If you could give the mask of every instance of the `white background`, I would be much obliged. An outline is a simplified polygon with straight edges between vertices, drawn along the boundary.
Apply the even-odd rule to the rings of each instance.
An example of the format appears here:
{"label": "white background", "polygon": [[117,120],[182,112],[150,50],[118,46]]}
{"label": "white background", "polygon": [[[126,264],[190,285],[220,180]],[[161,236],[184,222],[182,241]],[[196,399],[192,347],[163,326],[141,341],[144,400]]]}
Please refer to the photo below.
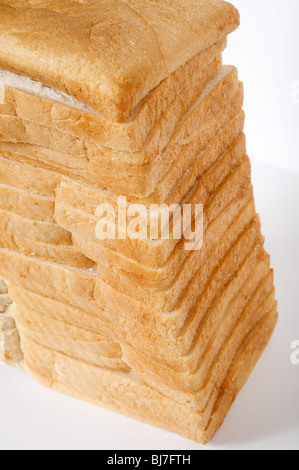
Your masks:
{"label": "white background", "polygon": [[237,7],[241,15],[241,27],[229,37],[228,47],[224,55],[224,63],[238,66],[240,79],[244,82],[245,91],[246,130],[249,155],[253,158],[259,159],[269,164],[299,172],[299,0],[232,0],[233,4]]}
{"label": "white background", "polygon": [[[299,113],[299,93],[295,96],[291,85],[299,80],[299,36],[297,23],[299,18],[299,0],[235,0],[234,4],[239,8],[242,17],[241,28],[229,38],[229,49],[225,54],[225,62],[238,66],[241,78],[245,83],[246,130],[249,154],[252,162],[257,208],[261,214],[267,249],[271,254],[279,305],[280,320],[272,340],[229,413],[221,429],[206,449],[299,449],[299,366],[291,363],[291,343],[299,338],[299,168],[299,140],[298,135]],[[202,450],[202,446],[174,435],[128,419],[40,387],[25,373],[0,365],[0,449],[109,449],[137,449]]]}

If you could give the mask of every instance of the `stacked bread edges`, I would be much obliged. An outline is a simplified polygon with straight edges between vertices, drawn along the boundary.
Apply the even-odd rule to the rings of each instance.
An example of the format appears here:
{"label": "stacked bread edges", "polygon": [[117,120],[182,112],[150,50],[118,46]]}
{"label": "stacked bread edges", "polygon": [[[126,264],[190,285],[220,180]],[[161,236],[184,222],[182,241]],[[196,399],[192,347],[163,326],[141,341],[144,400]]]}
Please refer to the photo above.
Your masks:
{"label": "stacked bread edges", "polygon": [[[23,368],[39,382],[50,388],[107,408],[205,444],[213,437],[270,339],[277,320],[277,307],[269,256],[265,251],[259,216],[256,212],[244,131],[243,89],[236,68],[222,65],[222,54],[227,44],[227,37],[239,24],[239,14],[229,3],[216,0],[139,1],[135,0],[87,0],[82,4],[66,0],[30,2],[7,0],[0,5],[0,101],[0,275],[5,281],[0,280],[0,360]],[[156,237],[101,239],[97,236],[100,205],[108,205],[119,215],[119,196],[127,209],[137,204],[148,214],[154,205],[203,205],[203,242],[200,249],[186,250],[186,239]]]}

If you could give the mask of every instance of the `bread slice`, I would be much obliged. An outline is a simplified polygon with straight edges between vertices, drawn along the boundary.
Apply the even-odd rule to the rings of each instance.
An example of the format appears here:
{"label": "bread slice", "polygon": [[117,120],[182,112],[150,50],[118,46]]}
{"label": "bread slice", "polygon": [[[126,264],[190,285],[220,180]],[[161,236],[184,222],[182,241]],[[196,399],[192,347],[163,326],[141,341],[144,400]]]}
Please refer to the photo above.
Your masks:
{"label": "bread slice", "polygon": [[[171,302],[179,297],[175,290],[184,277],[184,286],[206,261],[209,253],[213,252],[216,257],[220,248],[219,244],[224,242],[224,234],[228,237],[226,241],[231,242],[237,234],[245,228],[253,218],[255,213],[255,207],[253,199],[252,186],[250,185],[241,189],[234,199],[229,201],[222,211],[220,206],[215,212],[215,197],[205,208],[203,245],[201,249],[187,252],[180,246],[185,243],[185,239],[179,243],[165,265],[159,269],[149,268],[121,254],[81,237],[74,231],[72,235],[74,245],[90,259],[95,260],[102,277],[120,290],[137,299],[151,298],[150,305],[155,298],[158,304],[157,296],[164,296],[164,304],[167,297],[166,291],[171,290],[172,294],[168,292]],[[217,215],[213,219],[210,214]]]}
{"label": "bread slice", "polygon": [[244,321],[244,313],[240,318],[231,334],[219,354],[215,359],[210,370],[203,387],[199,390],[192,393],[188,393],[173,389],[162,384],[156,385],[156,389],[160,391],[163,395],[175,400],[176,402],[202,413],[205,417],[205,424],[207,427],[212,412],[222,390],[223,383],[230,370],[235,357],[238,356],[243,347],[254,332],[260,323],[265,324],[264,319],[270,316],[275,318],[275,324],[277,320],[277,305],[275,303],[270,311],[267,311],[271,302],[263,303],[256,312],[249,316]]}
{"label": "bread slice", "polygon": [[3,75],[11,75],[7,72],[0,71],[0,114],[16,116],[15,103],[14,99],[12,95],[4,82],[3,78],[2,80]]}
{"label": "bread slice", "polygon": [[59,264],[86,269],[92,268],[95,264],[95,263],[86,257],[72,245],[61,245],[49,244],[41,242],[16,234],[1,230],[0,231],[0,247],[21,253],[32,257],[35,256],[45,260],[52,261]]}
{"label": "bread slice", "polygon": [[[16,187],[30,193],[51,197],[55,197],[55,191],[57,187],[57,199],[93,214],[100,203],[108,203],[112,205],[117,215],[118,211],[117,198],[111,194],[97,189],[89,185],[80,183],[70,178],[62,178],[59,174],[44,168],[40,162],[42,168],[35,167],[36,163],[18,155],[5,152],[0,159],[0,182],[7,186]],[[235,142],[242,132],[244,124],[244,114],[243,112],[225,126],[206,149],[201,152],[191,168],[186,168],[190,162],[182,160],[167,173],[152,195],[148,199],[129,200],[149,206],[154,203],[180,203],[186,194],[194,185],[199,178],[216,162],[218,157]],[[36,198],[34,204],[44,203],[50,205],[50,201],[42,198]],[[17,150],[13,144],[7,144],[12,152]],[[187,147],[186,154],[190,155],[190,148]]]}
{"label": "bread slice", "polygon": [[[1,215],[0,246],[32,256],[33,255],[59,263],[82,268],[90,268],[95,264],[83,255],[74,247],[70,244],[71,236],[57,226],[54,219],[55,188],[59,180],[49,172],[36,169],[2,158],[0,163],[1,167],[0,174],[0,207]],[[20,188],[6,184],[1,185],[2,181],[20,186]],[[48,185],[48,190],[41,186],[43,181]],[[39,192],[51,194],[51,196],[37,194]]]}
{"label": "bread slice", "polygon": [[204,0],[199,4],[197,0],[177,0],[175,7],[166,0],[152,3],[138,0],[117,1],[113,0],[89,1],[83,4],[68,1],[60,2],[43,1],[33,5],[23,1],[6,0],[0,6],[0,33],[3,40],[0,57],[0,68],[23,75],[64,92],[101,113],[111,120],[124,121],[147,94],[172,73],[193,57],[227,36],[231,32],[236,29],[239,23],[239,15],[236,9],[228,3],[218,0]]}
{"label": "bread slice", "polygon": [[[153,375],[149,369],[149,356],[144,357],[144,368],[133,358],[138,356],[138,348],[134,350],[133,355],[130,360],[134,365],[134,373],[147,383],[152,383],[157,390],[161,390],[164,395],[170,397],[194,410],[205,410],[216,382],[213,377],[217,376],[216,384],[223,379],[236,353],[244,342],[248,334],[266,313],[274,309],[276,305],[273,299],[272,279],[271,275],[266,277],[264,281],[254,293],[255,287],[261,282],[258,278],[250,288],[244,286],[239,295],[232,304],[226,315],[226,319],[221,325],[214,340],[211,344],[214,350],[213,361],[211,357],[211,348],[207,351],[196,372],[198,382],[199,373],[202,375],[206,369],[206,375],[201,379],[202,387],[195,392],[181,392],[170,387],[176,373],[175,371],[168,371],[166,366],[160,365],[168,377],[169,372],[168,386],[159,383],[159,373]],[[52,318],[59,316],[59,325],[61,325],[61,309],[53,308],[55,303],[36,295],[29,294],[33,308],[32,318],[35,326],[35,318],[38,323],[43,322],[42,318],[46,315],[46,321],[51,331],[58,322]],[[31,303],[26,306],[27,292],[13,287],[13,292],[22,307],[22,311],[31,318]],[[80,314],[73,316],[75,310],[65,307],[64,321],[76,320],[80,322]],[[43,334],[37,331],[35,337],[36,342],[44,345],[45,340],[50,344],[47,334],[45,339]],[[243,297],[243,304],[247,308],[239,310],[240,302],[239,296]],[[131,347],[124,344],[122,349],[129,354]],[[59,343],[60,349],[64,344],[64,340]],[[52,305],[50,309],[44,306],[48,304]],[[189,377],[185,373],[185,378],[190,381]],[[83,354],[84,348],[78,353]],[[26,339],[31,337],[25,334]],[[72,314],[69,318],[67,312]],[[251,276],[252,282],[255,276]],[[58,326],[59,330],[64,326]],[[246,305],[249,297],[250,302]],[[43,314],[40,314],[42,308]]]}
{"label": "bread slice", "polygon": [[68,356],[76,358],[91,364],[113,370],[126,371],[130,369],[122,359],[122,351],[120,345],[114,342],[109,341],[97,334],[86,331],[83,327],[77,328],[71,324],[47,318],[41,310],[38,314],[30,309],[24,309],[18,308],[18,298],[14,297],[17,307],[14,314],[22,344],[24,338],[35,341],[44,346]]}
{"label": "bread slice", "polygon": [[[202,281],[217,265],[227,252],[249,225],[253,219],[255,214],[253,205],[249,202],[235,219],[228,230],[223,230],[222,236],[216,240],[216,244],[209,249],[206,246],[198,260],[196,256],[195,258],[189,259],[180,276],[168,291],[152,291],[150,295],[136,283],[137,299],[137,312],[139,311],[143,320],[152,318],[152,309],[158,311],[171,311],[179,307],[184,310],[188,304],[190,306],[198,294],[198,283]],[[123,309],[127,305],[128,311],[132,310],[135,302],[130,300],[130,297],[119,292],[120,297],[115,293],[113,288],[108,289],[106,282],[104,292],[109,291],[113,302],[120,300]],[[7,252],[3,249],[3,270],[6,264],[9,272],[10,261],[12,261],[12,267],[22,268],[22,258],[18,257],[9,259]],[[84,271],[77,273],[68,270],[67,266],[62,266],[62,272],[65,268],[69,276],[74,276],[74,281],[69,280],[69,286],[74,282],[85,284],[84,279]],[[43,269],[47,270],[49,277],[54,280],[56,276],[54,270],[58,275],[57,267],[53,266],[53,273],[50,273],[50,266],[42,264]],[[92,292],[96,290],[93,284],[94,280],[92,276],[88,281],[92,283],[89,287],[85,286],[87,293],[91,288]],[[89,303],[92,299],[88,296],[83,295],[82,300]],[[38,260],[30,258],[32,263],[38,268]],[[122,291],[122,283],[116,284],[117,290]],[[99,285],[96,289],[101,292],[102,281],[99,280]],[[77,292],[73,292],[70,297],[74,300],[77,296]],[[24,273],[25,280],[30,281],[31,276]],[[60,291],[60,282],[57,278],[57,292]],[[23,263],[27,265],[27,258],[23,258]],[[50,296],[55,298],[55,294],[51,292]],[[33,266],[30,271],[33,275]],[[109,293],[107,301],[109,306]],[[91,302],[91,308],[93,308],[93,302]],[[78,280],[75,279],[78,274]],[[61,280],[63,285],[65,281]],[[140,315],[136,313],[137,317]]]}
{"label": "bread slice", "polygon": [[[52,208],[55,189],[57,186],[57,199],[73,205],[77,208],[82,208],[90,213],[95,214],[98,205],[102,203],[112,204],[116,213],[118,208],[115,196],[85,184],[80,184],[70,178],[66,178],[60,183],[60,176],[49,171],[32,167],[25,163],[21,164],[16,161],[7,160],[13,158],[18,159],[16,155],[3,154],[0,158],[1,165],[0,176],[0,190],[3,194],[2,204],[16,210],[21,201],[28,205],[27,210],[19,209],[25,213],[32,212],[32,217],[42,221],[44,217],[52,218],[53,212]],[[167,202],[167,198],[160,200],[160,193],[167,194],[170,203],[179,203],[184,195],[194,185],[194,181],[200,177],[235,140],[241,134],[244,124],[244,113],[241,113],[228,124],[216,137],[205,150],[201,152],[193,166],[183,178],[190,161],[186,161],[182,167],[182,161],[178,169],[176,164],[167,175],[167,183],[162,183],[156,188],[157,200],[154,194],[149,198],[154,202]],[[35,215],[33,209],[38,210],[41,206],[46,208],[46,213]],[[139,200],[144,204],[148,206],[151,200]],[[182,179],[181,183],[175,187],[174,181]],[[34,198],[27,192],[40,195]],[[23,191],[12,192],[15,187]],[[46,193],[52,195],[42,198]],[[190,158],[189,147],[187,152]]]}
{"label": "bread slice", "polygon": [[[233,112],[233,117],[230,121],[231,115],[221,112],[221,116],[217,116],[217,127],[212,125],[208,125],[208,131],[199,134],[191,144],[186,146],[179,158],[162,177],[152,194],[147,198],[135,198],[131,197],[127,198],[128,204],[133,203],[142,204],[149,208],[152,204],[173,203],[180,204],[199,179],[210,168],[215,164],[218,158],[222,155],[241,137],[244,127],[244,113],[240,112],[236,117]],[[61,200],[65,203],[94,215],[98,206],[102,204],[108,203],[112,205],[117,215],[118,213],[118,207],[117,198],[111,193],[100,189],[90,184],[79,182],[72,178],[62,178],[57,190],[57,200]],[[238,111],[238,107],[234,111]]]}
{"label": "bread slice", "polygon": [[19,334],[14,320],[12,314],[15,306],[13,304],[11,299],[8,295],[7,286],[1,277],[0,280],[0,363],[4,362],[12,366],[19,367],[23,359],[23,354],[21,350]]}
{"label": "bread slice", "polygon": [[[231,367],[228,376],[224,383],[213,413],[204,434],[204,439],[207,443],[223,422],[227,412],[232,405],[238,394],[247,381],[246,376],[250,375],[255,366],[257,361],[263,352],[268,342],[272,335],[278,320],[278,314],[274,308],[254,330],[243,346],[239,351],[235,362]],[[247,370],[246,374],[242,373],[242,369],[246,363]]]}
{"label": "bread slice", "polygon": [[[55,245],[47,243],[38,242],[34,239],[29,239],[26,232],[26,236],[19,235],[15,233],[2,231],[2,237],[1,246],[27,254],[35,254],[45,259],[49,259],[54,261],[72,266],[85,267],[91,267],[92,263],[78,253],[70,246]],[[183,248],[181,244],[176,251],[176,253],[164,267],[158,271],[145,268],[122,256],[115,257],[116,253],[106,249],[106,253],[100,250],[100,245],[96,251],[93,245],[86,251],[102,264],[108,260],[110,264],[114,264],[123,260],[121,266],[125,263],[125,268],[128,270],[131,264],[134,272],[139,278],[142,271],[145,278],[152,279],[153,285],[158,284],[160,289],[164,286],[169,288],[175,280],[182,263],[188,255]],[[231,190],[238,191],[232,181],[228,181],[217,197],[213,197],[210,205],[206,205],[205,212],[206,220],[212,222],[217,213],[221,212],[222,207],[218,202],[216,198],[221,199],[222,205],[226,202],[229,205],[229,192],[225,189],[230,185]],[[34,203],[34,208],[38,209],[40,200],[43,202],[45,198],[21,191],[25,196],[29,195]],[[194,256],[193,265],[200,256],[200,252],[195,252],[191,254]],[[22,165],[11,165],[12,169],[16,168],[20,173],[23,169]],[[15,198],[18,199],[19,191],[14,192],[13,188],[9,188],[11,194],[15,194]],[[243,194],[243,189],[241,185],[241,190],[240,197],[242,202]],[[244,190],[244,195],[252,193],[250,188],[249,193]],[[19,206],[15,204],[15,212]],[[28,229],[30,221],[26,221]],[[241,177],[238,183],[238,186],[242,181]],[[40,231],[36,230],[40,238]],[[79,247],[82,252],[82,243]],[[5,159],[5,164],[10,164]],[[189,273],[193,272],[189,269]]]}
{"label": "bread slice", "polygon": [[0,230],[13,234],[17,234],[35,241],[48,244],[65,245],[72,245],[72,239],[71,234],[54,223],[41,222],[33,220],[27,218],[2,209],[0,209]]}
{"label": "bread slice", "polygon": [[[230,321],[237,318],[251,296],[250,292],[258,286],[269,271],[266,259],[261,271],[261,278],[256,274],[260,272],[256,267],[260,264],[261,253],[254,252],[244,260],[239,272],[235,273],[231,266],[230,271],[231,281],[227,281],[228,271],[226,267],[226,282],[221,284],[218,279],[219,288],[214,289],[212,307],[206,308],[204,304],[204,292],[200,298],[194,310],[185,320],[185,329],[179,332],[179,336],[170,328],[166,331],[160,330],[160,338],[150,338],[156,344],[153,352],[143,340],[142,351],[133,339],[128,337],[125,341],[124,351],[127,362],[135,369],[139,360],[139,369],[143,370],[145,375],[150,370],[155,382],[171,383],[171,387],[187,391],[194,391],[201,387],[204,382],[207,362],[202,365],[202,359],[210,342],[227,315]],[[273,287],[273,277],[269,275],[267,280],[266,295]],[[217,347],[217,342],[210,350],[209,360],[213,361],[213,355]],[[248,281],[255,270],[255,274],[252,280],[252,286]],[[213,283],[209,282],[206,289],[208,293]],[[243,297],[238,298],[239,291],[243,292]],[[212,282],[216,282],[217,276],[214,277]],[[138,335],[140,342],[142,337]],[[261,295],[265,295],[263,290]]]}
{"label": "bread slice", "polygon": [[0,70],[0,83],[4,88],[4,103],[0,109],[0,113],[17,116],[23,120],[51,128],[80,139],[89,140],[105,147],[128,152],[137,152],[141,150],[150,131],[161,118],[164,112],[174,99],[183,98],[191,103],[196,99],[202,88],[205,80],[203,72],[208,79],[208,76],[204,71],[224,50],[227,42],[225,38],[193,58],[164,80],[145,97],[125,123],[121,124],[107,120],[104,116],[89,109],[81,103],[57,91],[25,77]]}
{"label": "bread slice", "polygon": [[[96,229],[100,218],[74,208],[57,200],[55,206],[55,219],[58,224],[66,230],[79,235],[86,240],[102,245],[110,249],[118,252],[148,267],[158,269],[163,267],[180,241],[175,238],[172,230],[170,230],[169,239],[150,240],[141,238],[133,239],[129,237],[125,239],[119,239],[116,232],[116,239],[98,239]],[[245,142],[241,140],[220,158],[218,164],[213,167],[211,171],[206,173],[199,181],[185,201],[184,204],[202,204],[205,212],[205,206],[215,191],[215,199],[218,195],[217,190],[219,187],[226,200],[218,203],[224,208],[242,188],[248,186],[251,174],[251,168],[249,159],[245,155]],[[186,252],[184,244],[180,247]]]}
{"label": "bread slice", "polygon": [[[210,99],[210,95],[219,94],[219,88],[230,86],[230,94],[237,90],[237,70],[232,67],[221,67],[221,61],[218,57],[208,66],[208,70],[205,72],[207,76],[197,80],[201,85],[197,93],[191,101],[183,100],[179,97],[172,101],[160,118],[151,129],[148,129],[144,145],[139,152],[125,152],[113,147],[106,147],[86,138],[86,134],[81,138],[69,136],[64,130],[58,130],[44,126],[39,122],[34,122],[17,116],[1,115],[1,133],[3,141],[25,143],[51,149],[61,155],[77,156],[92,161],[98,161],[99,166],[103,165],[107,168],[115,165],[116,170],[126,171],[132,165],[138,168],[156,160],[157,154],[165,148],[173,133],[180,124],[184,115],[197,103],[203,108]],[[229,88],[224,90],[228,92]]]}
{"label": "bread slice", "polygon": [[277,313],[274,309],[260,320],[257,319],[255,328],[249,332],[241,345],[227,371],[214,387],[213,400],[206,415],[199,411],[191,411],[190,407],[180,404],[172,399],[167,397],[135,378],[133,374],[128,373],[124,374],[108,371],[102,368],[90,365],[45,348],[31,341],[24,341],[25,363],[26,370],[40,383],[55,390],[71,395],[75,397],[151,424],[177,433],[204,444],[210,440],[222,423],[235,397],[247,380],[253,368],[269,341],[277,321]]}
{"label": "bread slice", "polygon": [[[37,195],[20,189],[3,184],[0,183],[0,209],[22,216],[26,213],[26,218],[37,221],[51,224],[55,224],[54,215],[54,208],[55,202],[54,198],[49,198],[51,197]],[[1,175],[0,180],[1,182]]]}
{"label": "bread slice", "polygon": [[61,179],[61,175],[47,169],[29,165],[23,160],[19,162],[16,156],[8,152],[4,153],[0,151],[0,183],[12,187],[41,196],[45,196],[51,198],[55,198],[55,191],[59,184]]}
{"label": "bread slice", "polygon": [[[203,388],[209,376],[209,372],[210,368],[217,359],[217,353],[226,340],[225,334],[218,342],[213,342],[207,350],[204,349],[205,344],[201,345],[199,339],[195,344],[197,350],[192,359],[188,357],[190,365],[192,360],[195,369],[193,373],[189,370],[182,371],[168,366],[148,355],[143,351],[134,347],[125,344],[123,347],[125,361],[129,364],[134,371],[136,375],[154,388],[159,389],[163,388],[164,393],[166,393],[162,386],[186,393],[195,393]],[[269,276],[264,283],[259,288],[244,310],[247,317],[254,318],[259,307],[264,314],[276,307],[275,298],[275,293],[273,287],[273,279]],[[228,335],[233,329],[232,325],[243,311],[238,310],[238,305],[236,305],[237,310],[228,310],[228,315],[232,315],[231,324],[228,329]],[[215,332],[223,334],[223,329],[217,327]],[[247,293],[244,290],[243,296],[250,295],[250,289]],[[185,358],[183,357],[180,361],[182,367]],[[237,304],[242,305],[239,299]],[[226,320],[226,326],[230,322]],[[212,338],[209,335],[208,341]]]}
{"label": "bread slice", "polygon": [[[4,197],[2,200],[3,205],[8,209],[12,210],[18,214],[26,213],[26,216],[39,221],[47,220],[52,221],[52,209],[54,199],[49,197],[36,195],[25,190],[16,190],[15,188],[5,185],[0,186],[3,191]],[[56,177],[52,177],[52,173],[46,171],[33,169],[31,175],[29,165],[22,165],[2,158],[3,165],[0,179],[12,184],[15,177],[14,183],[22,187],[29,188],[36,192],[40,190],[40,179],[44,180],[53,179],[53,183],[51,183],[51,193],[53,194],[55,190],[55,186],[58,182]],[[34,244],[30,247],[26,239],[25,244],[26,248],[20,251],[29,254],[35,252],[43,257],[46,251],[44,246]],[[22,178],[22,174],[29,176],[29,186]],[[223,188],[221,197],[225,200],[229,193],[226,193]],[[77,265],[77,261],[68,263],[66,258],[65,264]],[[48,244],[53,242],[45,238],[42,240]],[[24,243],[16,242],[19,247],[24,246]],[[61,262],[61,258],[54,258],[54,261]],[[15,246],[13,240],[8,247]],[[212,215],[206,208],[206,215]],[[36,181],[38,181],[37,189],[34,186]],[[73,187],[70,181],[67,187]],[[72,184],[77,189],[80,185]],[[27,230],[29,225],[28,221],[26,221]],[[46,227],[38,223],[43,229]],[[59,190],[56,197],[59,199]],[[68,192],[64,191],[64,197]],[[12,232],[9,238],[12,240]],[[166,273],[166,279],[170,276]],[[28,238],[27,234],[26,236],[20,238]],[[160,275],[160,282],[163,280]],[[230,188],[234,188],[233,183]],[[219,210],[218,203],[216,208]],[[210,156],[210,165],[212,160]],[[19,220],[23,221],[23,217]],[[104,257],[102,261],[106,261]],[[175,267],[178,269],[179,265]],[[70,198],[66,200],[70,201]],[[5,238],[8,240],[8,236]]]}
{"label": "bread slice", "polygon": [[[181,356],[191,347],[192,341],[190,334],[184,336],[184,343],[178,342],[178,336],[185,323],[190,321],[195,336],[197,323],[201,320],[198,314],[192,321],[192,300],[195,306],[206,308],[207,302],[223,289],[230,278],[234,276],[257,243],[259,236],[259,226],[254,222],[242,235],[223,260],[216,261],[212,259],[207,268],[199,273],[202,278],[202,283],[194,282],[194,288],[198,290],[197,296],[194,300],[186,293],[184,302],[177,306],[176,310],[170,314],[164,313],[159,310],[151,309],[125,296],[102,281],[98,275],[87,270],[82,270],[66,267],[17,254],[6,250],[0,250],[1,272],[7,277],[11,284],[73,306],[78,309],[82,309],[91,314],[99,316],[105,321],[109,322],[112,310],[117,317],[118,325],[121,332],[123,341],[134,342],[135,331],[139,331],[138,338],[147,336],[148,341],[169,355]],[[258,246],[249,258],[255,259],[261,250]]]}
{"label": "bread slice", "polygon": [[[277,320],[277,307],[269,256],[265,253],[259,218],[255,213],[250,172],[244,137],[243,88],[233,67],[221,67],[221,54],[227,35],[238,25],[239,17],[233,6],[219,0],[177,0],[175,9],[170,1],[150,2],[146,0],[86,0],[83,7],[79,2],[5,0],[0,7],[0,33],[4,43],[0,53],[0,76],[13,78],[12,89],[6,82],[0,109],[0,150],[5,163],[0,180],[0,238],[0,273],[9,283],[9,294],[15,300],[5,318],[0,316],[0,356],[14,363],[24,360],[24,368],[44,385],[149,421],[204,443],[213,436],[269,339]],[[183,240],[163,239],[99,241],[96,236],[98,201],[115,203],[118,194],[129,195],[129,204],[142,201],[147,207],[154,202],[203,204],[205,210],[203,227],[206,238],[200,253],[186,253]],[[36,111],[29,115],[32,104],[37,103]],[[5,309],[6,292],[2,301]]]}
{"label": "bread slice", "polygon": [[[9,290],[10,294],[18,305],[18,312],[28,317],[32,311],[32,316],[38,318],[43,317],[48,321],[53,320],[54,324],[58,322],[63,324],[65,328],[69,325],[78,329],[86,331],[95,335],[99,335],[106,340],[109,344],[113,343],[112,338],[116,336],[111,326],[112,321],[117,320],[110,314],[110,323],[105,321],[102,317],[100,307],[98,315],[88,312],[88,308],[84,310],[83,308],[78,309],[67,304],[39,294],[31,292],[21,287],[9,283]],[[119,351],[119,348],[114,348],[115,351]]]}
{"label": "bread slice", "polygon": [[[212,366],[216,356],[230,334],[244,309],[255,312],[257,308],[270,295],[268,303],[272,306],[274,301],[273,284],[273,275],[269,268],[269,259],[263,251],[263,257],[256,258],[250,256],[236,277],[224,290],[215,306],[211,307],[210,313],[200,331],[195,338],[192,349],[187,356],[175,357],[166,350],[162,358],[161,348],[148,345],[150,333],[135,325],[134,332],[129,333],[125,334],[125,329],[130,332],[130,325],[123,325],[123,320],[120,314],[115,318],[114,314],[106,315],[105,320],[92,321],[96,317],[85,314],[85,319],[81,318],[80,311],[60,304],[49,299],[29,293],[18,288],[13,288],[10,292],[17,303],[20,311],[25,312],[28,318],[34,324],[34,317],[42,315],[47,317],[48,331],[59,331],[59,324],[78,325],[88,325],[97,328],[97,332],[109,338],[113,336],[115,340],[120,341],[126,358],[126,362],[132,366],[134,370],[144,378],[149,377],[146,381],[158,387],[163,383],[176,389],[182,381],[185,392],[197,390],[204,385],[206,376]],[[35,329],[37,341],[42,341],[39,329]],[[61,336],[61,345],[66,341]],[[166,336],[163,341],[168,341]],[[143,346],[140,350],[141,341]],[[169,332],[168,336],[173,333]]]}
{"label": "bread slice", "polygon": [[[243,100],[243,87],[238,81],[236,70],[231,67],[224,67],[221,72],[208,86],[195,104],[184,116],[179,123],[173,121],[176,114],[179,121],[183,113],[179,111],[179,106],[175,105],[165,113],[163,118],[166,124],[159,122],[148,139],[145,148],[139,154],[143,165],[136,165],[137,154],[123,154],[119,152],[108,151],[90,142],[68,137],[64,134],[22,120],[13,116],[0,116],[1,149],[44,163],[54,170],[111,191],[117,194],[125,194],[132,197],[142,198],[150,196],[153,190],[169,192],[168,186],[179,180],[180,175],[162,184],[162,188],[156,188],[157,184],[172,167],[177,160],[181,177],[187,168],[223,127],[241,111]],[[130,163],[123,163],[118,160],[124,156]],[[125,179],[119,175],[126,175]],[[63,148],[65,153],[60,153]],[[214,105],[219,102],[219,106]]]}
{"label": "bread slice", "polygon": [[[269,305],[269,299],[274,297],[272,292],[267,302],[267,304],[262,304],[257,313],[253,312],[253,316],[249,314],[250,310],[248,305],[245,311],[238,312],[241,316],[231,330],[226,332],[228,336],[226,342],[218,345],[218,354],[213,363],[211,363],[204,386],[199,391],[193,392],[184,392],[171,388],[155,378],[151,378],[151,374],[148,368],[148,356],[146,361],[147,369],[141,372],[147,376],[147,380],[156,382],[155,387],[161,391],[163,395],[171,398],[193,410],[207,413],[214,407],[208,404],[212,399],[216,400],[219,389],[223,380],[238,349],[241,348],[251,330],[260,320],[265,313],[265,305]],[[22,289],[13,286],[12,294],[15,295],[21,310],[33,311],[39,315],[41,310],[49,320],[53,319],[79,326],[83,325],[90,330],[106,334],[108,339],[119,331],[119,322],[111,329],[111,320],[113,323],[113,315],[106,323],[98,317],[42,296],[30,293]],[[232,324],[236,321],[227,315],[222,327],[227,328],[227,320]],[[207,368],[209,357],[208,353],[203,359],[201,366]],[[141,337],[136,347],[139,348],[141,338],[144,345],[144,339]],[[264,269],[261,265],[257,265],[259,272]],[[259,275],[255,283],[259,283]],[[254,294],[255,302],[258,296]],[[173,371],[170,375],[173,377],[175,375]],[[135,373],[139,374],[138,370],[138,366]],[[254,290],[253,284],[250,291]],[[237,304],[233,301],[232,306]],[[126,348],[125,344],[121,347]],[[253,276],[251,275],[248,280]]]}

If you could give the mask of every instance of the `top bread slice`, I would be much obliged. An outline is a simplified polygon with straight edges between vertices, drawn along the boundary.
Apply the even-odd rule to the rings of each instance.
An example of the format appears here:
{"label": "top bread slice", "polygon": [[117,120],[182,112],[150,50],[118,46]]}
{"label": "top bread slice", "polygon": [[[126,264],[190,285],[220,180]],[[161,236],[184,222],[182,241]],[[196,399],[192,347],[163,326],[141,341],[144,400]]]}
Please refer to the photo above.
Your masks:
{"label": "top bread slice", "polygon": [[124,122],[148,93],[172,73],[193,57],[227,36],[239,26],[239,14],[233,6],[221,0],[87,0],[83,2],[65,1],[46,1],[30,2],[23,0],[4,0],[0,6],[0,68],[25,76],[66,93],[113,121]]}
{"label": "top bread slice", "polygon": [[150,131],[161,118],[168,106],[178,97],[185,100],[195,101],[201,90],[201,76],[208,75],[207,71],[215,60],[215,58],[220,57],[227,44],[227,39],[225,38],[194,57],[163,81],[154,89],[150,91],[127,121],[123,123],[119,123],[107,120],[104,116],[63,93],[24,76],[19,75],[0,69],[0,86],[3,86],[0,108],[1,114],[16,116],[24,120],[47,127],[79,139],[90,140],[102,146],[128,152],[137,152],[141,150]]}

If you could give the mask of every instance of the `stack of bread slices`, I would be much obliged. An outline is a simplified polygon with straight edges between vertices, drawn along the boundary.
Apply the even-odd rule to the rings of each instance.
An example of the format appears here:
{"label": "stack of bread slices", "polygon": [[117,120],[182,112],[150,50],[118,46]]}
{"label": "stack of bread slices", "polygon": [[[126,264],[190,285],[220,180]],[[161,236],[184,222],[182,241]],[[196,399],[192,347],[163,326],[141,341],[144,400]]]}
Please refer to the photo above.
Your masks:
{"label": "stack of bread slices", "polygon": [[[265,251],[259,218],[256,213],[244,133],[243,88],[235,68],[221,65],[228,34],[238,27],[239,13],[229,4],[219,0],[144,0],[28,1],[6,0],[0,6],[0,169],[0,273],[8,287],[9,298],[1,281],[0,346],[5,361],[20,365],[39,382],[49,387],[205,443],[212,438],[269,340],[277,320],[277,309],[269,256]],[[137,204],[148,214],[152,207],[201,204],[203,208],[203,242],[193,250],[186,250],[186,239],[164,236],[99,238],[96,230],[101,219],[98,208],[108,204],[119,215],[119,197],[127,210]],[[129,221],[126,217],[118,226],[118,234]]]}

